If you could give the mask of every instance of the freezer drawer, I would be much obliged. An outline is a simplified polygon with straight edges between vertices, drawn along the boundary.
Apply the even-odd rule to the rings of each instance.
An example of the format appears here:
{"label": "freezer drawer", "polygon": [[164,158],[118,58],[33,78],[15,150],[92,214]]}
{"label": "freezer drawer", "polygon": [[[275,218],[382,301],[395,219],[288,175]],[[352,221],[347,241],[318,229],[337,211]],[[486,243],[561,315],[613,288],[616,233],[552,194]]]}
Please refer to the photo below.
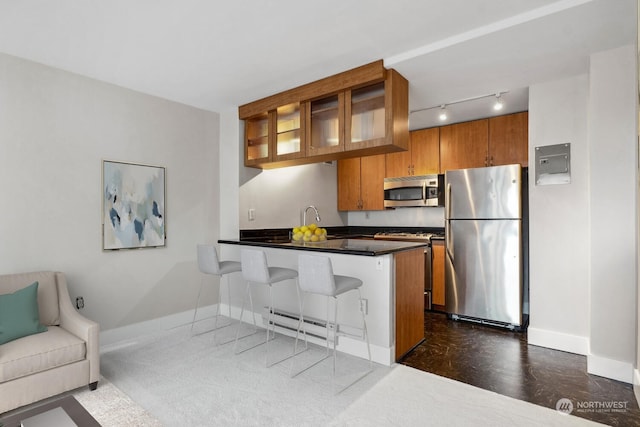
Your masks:
{"label": "freezer drawer", "polygon": [[516,326],[522,325],[523,277],[522,265],[521,232],[522,224],[520,220],[447,220],[446,225],[445,288],[446,300],[445,305],[447,313],[510,324]]}

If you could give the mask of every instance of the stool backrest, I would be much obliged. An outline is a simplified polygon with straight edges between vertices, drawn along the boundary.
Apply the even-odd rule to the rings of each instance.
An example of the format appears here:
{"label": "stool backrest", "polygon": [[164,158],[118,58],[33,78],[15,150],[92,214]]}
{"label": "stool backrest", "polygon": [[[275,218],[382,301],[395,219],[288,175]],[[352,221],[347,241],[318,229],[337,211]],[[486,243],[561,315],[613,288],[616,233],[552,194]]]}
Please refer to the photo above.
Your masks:
{"label": "stool backrest", "polygon": [[299,286],[305,292],[331,296],[335,296],[336,292],[336,288],[331,259],[325,256],[301,254],[298,259]]}
{"label": "stool backrest", "polygon": [[211,245],[201,244],[197,244],[197,251],[198,265],[199,269],[202,273],[209,274],[220,275],[220,270],[219,261],[217,253],[215,246]]}
{"label": "stool backrest", "polygon": [[241,262],[243,278],[247,281],[258,283],[269,283],[270,279],[266,255],[262,250],[250,249],[241,249]]}

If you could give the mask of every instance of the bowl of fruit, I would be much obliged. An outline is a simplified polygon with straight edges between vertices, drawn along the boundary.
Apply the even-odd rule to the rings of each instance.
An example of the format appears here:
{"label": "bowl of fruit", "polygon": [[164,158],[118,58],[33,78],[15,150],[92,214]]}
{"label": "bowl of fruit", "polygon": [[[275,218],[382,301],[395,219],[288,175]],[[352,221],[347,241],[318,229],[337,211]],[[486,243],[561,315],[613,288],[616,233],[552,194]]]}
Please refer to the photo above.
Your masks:
{"label": "bowl of fruit", "polygon": [[319,227],[314,223],[313,224],[298,226],[293,228],[291,234],[293,243],[310,244],[317,244],[326,242],[327,238],[327,229]]}

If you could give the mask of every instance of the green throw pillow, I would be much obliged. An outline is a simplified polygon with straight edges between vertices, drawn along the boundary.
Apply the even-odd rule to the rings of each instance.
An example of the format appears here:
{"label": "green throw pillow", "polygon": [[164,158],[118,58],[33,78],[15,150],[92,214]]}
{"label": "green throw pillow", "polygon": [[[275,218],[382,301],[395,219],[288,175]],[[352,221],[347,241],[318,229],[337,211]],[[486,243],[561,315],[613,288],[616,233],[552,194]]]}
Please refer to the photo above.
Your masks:
{"label": "green throw pillow", "polygon": [[22,337],[38,333],[47,331],[47,327],[40,324],[37,297],[37,292],[39,283],[37,281],[32,284],[11,294],[6,294],[0,295],[0,345]]}

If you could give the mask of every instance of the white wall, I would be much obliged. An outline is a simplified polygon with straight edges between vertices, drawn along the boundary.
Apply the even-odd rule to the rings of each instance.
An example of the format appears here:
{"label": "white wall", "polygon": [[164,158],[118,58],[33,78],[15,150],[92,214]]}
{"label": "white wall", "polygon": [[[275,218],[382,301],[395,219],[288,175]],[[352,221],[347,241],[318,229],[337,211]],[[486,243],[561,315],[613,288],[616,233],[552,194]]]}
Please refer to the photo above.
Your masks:
{"label": "white wall", "polygon": [[[296,166],[267,170],[241,167],[241,179],[239,195],[240,204],[239,215],[241,229],[284,228],[288,228],[301,224],[303,220],[303,211],[308,206],[313,205],[318,209],[321,219],[318,224],[324,227],[346,225],[337,210],[337,168],[335,164],[319,163],[315,164]],[[248,209],[255,209],[255,220],[249,222],[248,215]],[[312,210],[307,213],[307,222],[316,222]]]}
{"label": "white wall", "polygon": [[[101,324],[102,331],[177,313],[193,308],[200,280],[195,262],[195,245],[202,240],[216,240],[218,233],[219,200],[217,178],[219,119],[217,114],[156,98],[41,65],[0,54],[0,192],[2,199],[0,214],[0,274],[34,270],[58,270],[66,273],[72,298],[82,294],[86,305],[82,313]],[[103,159],[166,166],[166,204],[167,244],[166,248],[102,252],[101,240],[101,168]]]}
{"label": "white wall", "polygon": [[240,219],[238,214],[239,204],[239,188],[240,184],[239,175],[240,166],[243,161],[243,145],[240,143],[241,139],[241,123],[238,119],[238,112],[236,108],[220,112],[220,155],[219,159],[220,187],[220,238],[227,239],[238,239],[239,223]]}
{"label": "white wall", "polygon": [[530,276],[531,314],[528,343],[588,355],[588,372],[631,383],[636,350],[637,276],[636,210],[637,160],[637,79],[635,46],[628,46],[592,55],[589,75],[531,86],[529,111],[530,177],[535,173],[535,147],[570,142],[572,184],[535,186],[534,180],[530,180]]}
{"label": "white wall", "polygon": [[637,286],[636,197],[638,155],[637,140],[637,63],[635,46],[627,46],[592,55],[590,71],[589,130],[590,164],[590,208],[591,254],[590,355],[588,359],[588,372],[630,382],[636,350],[636,290]]}
{"label": "white wall", "polygon": [[[589,330],[589,241],[589,157],[587,135],[588,76],[582,75],[563,80],[534,85],[529,88],[529,152],[530,278],[530,326],[528,332],[529,343],[587,355]],[[535,186],[535,147],[571,143],[571,184]]]}

